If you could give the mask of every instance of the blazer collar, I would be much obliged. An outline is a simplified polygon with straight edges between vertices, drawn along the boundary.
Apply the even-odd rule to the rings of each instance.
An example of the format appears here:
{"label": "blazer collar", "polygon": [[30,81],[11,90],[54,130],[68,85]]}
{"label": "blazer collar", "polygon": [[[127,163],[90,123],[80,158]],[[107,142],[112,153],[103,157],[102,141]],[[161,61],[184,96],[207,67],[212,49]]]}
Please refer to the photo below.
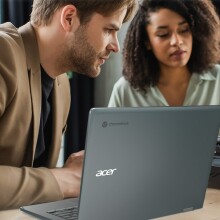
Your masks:
{"label": "blazer collar", "polygon": [[41,110],[41,102],[42,94],[41,81],[40,66],[40,62],[38,46],[36,37],[34,29],[30,23],[30,22],[23,26],[18,29],[19,32],[23,40],[24,48],[25,48],[27,67],[29,76],[30,84],[30,90],[32,99],[33,121],[33,135],[32,150],[33,148],[32,155],[32,162],[34,157],[38,136],[39,127]]}
{"label": "blazer collar", "polygon": [[39,73],[40,67],[40,62],[39,51],[35,31],[33,27],[29,21],[28,23],[18,29],[18,30],[21,35],[22,36],[26,54],[26,57],[28,70],[31,70],[32,73]]}
{"label": "blazer collar", "polygon": [[[41,101],[42,97],[41,78],[40,61],[38,45],[36,36],[35,31],[33,27],[30,22],[19,28],[19,32],[21,35],[23,40],[26,56],[28,72],[29,72],[30,83],[32,100],[33,116],[33,146],[32,144],[33,150],[32,159],[33,161],[38,135],[39,127],[41,111]],[[51,167],[55,166],[59,153],[62,134],[60,131],[62,131],[62,119],[58,116],[62,115],[62,101],[60,84],[59,77],[57,77],[54,82],[53,96],[52,107],[53,114],[52,135],[52,146],[50,146],[49,157],[48,162],[48,166]]]}

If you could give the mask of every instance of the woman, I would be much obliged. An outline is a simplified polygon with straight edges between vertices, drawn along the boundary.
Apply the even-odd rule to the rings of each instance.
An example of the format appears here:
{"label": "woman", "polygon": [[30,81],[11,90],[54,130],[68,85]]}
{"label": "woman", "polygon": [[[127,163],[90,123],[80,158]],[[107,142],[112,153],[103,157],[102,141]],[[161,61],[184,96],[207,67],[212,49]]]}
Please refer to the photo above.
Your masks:
{"label": "woman", "polygon": [[143,0],[135,17],[131,23],[128,30],[124,45],[123,58],[123,76],[114,86],[112,94],[109,103],[109,107],[135,106],[176,106],[199,105],[215,105],[220,104],[220,67],[218,64],[220,59],[219,40],[219,18],[211,1],[207,0],[196,1],[192,0]]}

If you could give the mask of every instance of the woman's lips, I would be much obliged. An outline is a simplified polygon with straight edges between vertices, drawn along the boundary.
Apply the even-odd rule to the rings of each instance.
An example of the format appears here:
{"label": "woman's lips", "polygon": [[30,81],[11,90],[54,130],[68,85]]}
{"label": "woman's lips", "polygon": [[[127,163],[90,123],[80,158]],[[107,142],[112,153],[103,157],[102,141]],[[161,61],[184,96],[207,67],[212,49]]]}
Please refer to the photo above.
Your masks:
{"label": "woman's lips", "polygon": [[181,50],[177,50],[170,55],[171,57],[172,58],[177,59],[181,59],[182,57],[186,52],[187,51]]}
{"label": "woman's lips", "polygon": [[184,53],[186,52],[183,50],[177,50],[170,55],[172,56],[179,56],[183,54]]}

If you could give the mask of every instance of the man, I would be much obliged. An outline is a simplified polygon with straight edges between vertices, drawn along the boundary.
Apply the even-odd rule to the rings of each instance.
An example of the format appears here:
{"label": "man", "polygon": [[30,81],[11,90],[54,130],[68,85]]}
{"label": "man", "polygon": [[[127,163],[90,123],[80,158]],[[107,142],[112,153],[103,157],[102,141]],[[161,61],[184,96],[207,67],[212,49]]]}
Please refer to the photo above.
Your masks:
{"label": "man", "polygon": [[70,98],[69,83],[65,72],[72,70],[95,78],[100,72],[100,67],[109,57],[110,53],[119,51],[117,33],[123,23],[130,18],[135,8],[136,0],[45,0],[34,0],[31,21],[17,30],[11,23],[0,24],[0,144],[0,209],[7,209],[16,208],[23,205],[53,201],[65,198],[79,196],[83,157],[83,152],[72,154],[67,160],[63,168],[56,168],[61,142],[62,135],[65,130],[70,104]]}

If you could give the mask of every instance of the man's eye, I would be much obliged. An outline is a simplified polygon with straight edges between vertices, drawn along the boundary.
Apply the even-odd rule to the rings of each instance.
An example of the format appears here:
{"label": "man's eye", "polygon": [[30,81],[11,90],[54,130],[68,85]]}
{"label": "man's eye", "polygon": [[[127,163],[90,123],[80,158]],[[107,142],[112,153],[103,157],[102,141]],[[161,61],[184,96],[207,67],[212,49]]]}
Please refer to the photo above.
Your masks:
{"label": "man's eye", "polygon": [[112,34],[115,30],[116,29],[106,28],[105,27],[105,32],[108,34]]}

